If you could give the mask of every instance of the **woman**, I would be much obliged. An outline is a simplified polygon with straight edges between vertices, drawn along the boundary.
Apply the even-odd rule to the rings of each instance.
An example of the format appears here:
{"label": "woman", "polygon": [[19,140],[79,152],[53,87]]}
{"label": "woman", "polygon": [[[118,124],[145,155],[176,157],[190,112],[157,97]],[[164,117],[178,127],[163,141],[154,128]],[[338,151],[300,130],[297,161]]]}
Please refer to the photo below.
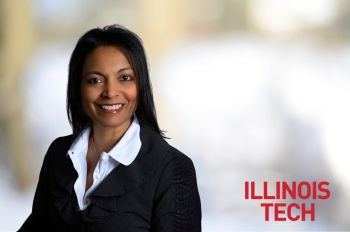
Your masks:
{"label": "woman", "polygon": [[158,126],[145,53],[140,39],[134,33],[120,26],[108,26],[102,29],[98,28],[90,30],[80,38],[72,54],[69,66],[69,76],[67,94],[67,115],[73,129],[73,135],[58,138],[51,144],[45,156],[34,198],[32,212],[19,231],[131,231],[201,231],[201,208],[194,166],[189,158],[171,146],[163,139],[164,135]]}

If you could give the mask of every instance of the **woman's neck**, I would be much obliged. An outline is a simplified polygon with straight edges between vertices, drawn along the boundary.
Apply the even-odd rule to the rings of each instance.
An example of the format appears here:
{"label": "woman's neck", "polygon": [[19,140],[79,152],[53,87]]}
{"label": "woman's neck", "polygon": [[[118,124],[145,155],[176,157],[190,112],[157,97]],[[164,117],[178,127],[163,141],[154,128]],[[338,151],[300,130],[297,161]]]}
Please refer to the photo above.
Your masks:
{"label": "woman's neck", "polygon": [[93,140],[96,148],[96,151],[99,153],[104,152],[102,151],[108,152],[118,143],[128,129],[131,124],[131,121],[130,123],[119,127],[107,127],[99,125],[93,124],[91,127],[91,131],[90,136],[93,136]]}

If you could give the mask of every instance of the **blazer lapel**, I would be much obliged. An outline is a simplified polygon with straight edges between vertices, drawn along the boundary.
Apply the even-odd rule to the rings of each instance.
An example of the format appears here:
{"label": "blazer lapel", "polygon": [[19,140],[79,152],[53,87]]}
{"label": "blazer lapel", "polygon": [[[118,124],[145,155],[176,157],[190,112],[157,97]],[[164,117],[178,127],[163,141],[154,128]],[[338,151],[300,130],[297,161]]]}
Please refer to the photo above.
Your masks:
{"label": "blazer lapel", "polygon": [[58,153],[54,155],[54,184],[52,192],[54,206],[58,209],[63,220],[71,224],[77,224],[80,220],[87,221],[93,221],[109,215],[117,211],[118,207],[118,197],[131,191],[139,186],[152,176],[152,173],[155,171],[153,167],[158,165],[156,164],[162,161],[156,156],[152,155],[153,151],[152,134],[141,127],[140,135],[142,143],[141,148],[135,160],[129,166],[119,165],[110,173],[90,195],[90,199],[91,203],[89,207],[83,211],[79,211],[74,189],[74,185],[78,175],[71,160],[67,154],[69,148],[74,140],[73,136],[65,137],[54,151]]}
{"label": "blazer lapel", "polygon": [[128,166],[120,165],[115,168],[101,183],[91,194],[90,197],[91,205],[84,211],[85,220],[90,220],[93,218],[98,218],[110,215],[112,213],[118,211],[118,197],[129,192],[138,187],[153,175],[151,174],[155,171],[152,167],[157,163],[161,161],[154,158],[156,157],[151,155],[149,140],[149,136],[141,129],[141,139],[142,143],[141,148],[135,160]]}
{"label": "blazer lapel", "polygon": [[54,180],[52,181],[51,194],[53,200],[53,204],[60,214],[63,220],[71,224],[76,224],[79,220],[79,210],[74,189],[74,185],[78,175],[69,156],[68,157],[67,153],[73,141],[73,136],[71,135],[62,139],[55,150],[54,158],[53,162],[54,172],[53,176]]}
{"label": "blazer lapel", "polygon": [[136,158],[130,165],[126,166],[121,164],[116,167],[102,182],[91,194],[92,199],[94,197],[98,198],[103,197],[115,197],[126,193],[132,190],[144,182],[153,172],[152,165],[160,161],[153,158],[155,157],[149,155],[150,151],[149,137],[141,127],[140,135],[142,143],[140,150]]}
{"label": "blazer lapel", "polygon": [[143,165],[144,161],[142,151],[141,149],[136,159],[132,164],[128,166],[120,165],[115,168],[101,183],[90,196],[90,200],[92,204],[104,210],[111,211],[117,211],[117,206],[116,201],[118,196],[125,194],[136,188],[140,185],[147,179],[150,174],[149,170]]}

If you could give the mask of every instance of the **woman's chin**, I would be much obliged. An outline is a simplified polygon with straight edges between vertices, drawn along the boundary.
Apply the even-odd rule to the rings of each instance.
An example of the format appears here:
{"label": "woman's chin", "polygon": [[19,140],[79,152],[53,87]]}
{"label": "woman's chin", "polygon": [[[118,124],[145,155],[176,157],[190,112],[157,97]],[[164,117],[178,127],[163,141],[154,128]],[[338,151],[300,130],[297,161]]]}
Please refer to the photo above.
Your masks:
{"label": "woman's chin", "polygon": [[121,128],[127,129],[131,122],[131,118],[130,120],[102,120],[96,121],[94,122],[94,126],[102,127],[107,129],[110,128],[118,128],[123,129]]}

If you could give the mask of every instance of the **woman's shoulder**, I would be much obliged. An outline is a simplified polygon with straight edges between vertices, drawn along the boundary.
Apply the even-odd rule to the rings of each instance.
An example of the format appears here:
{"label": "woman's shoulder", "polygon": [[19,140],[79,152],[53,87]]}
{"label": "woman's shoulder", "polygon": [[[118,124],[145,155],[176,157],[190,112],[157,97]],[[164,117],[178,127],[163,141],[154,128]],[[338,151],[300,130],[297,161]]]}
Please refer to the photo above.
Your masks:
{"label": "woman's shoulder", "polygon": [[47,151],[47,156],[56,156],[53,154],[67,154],[67,152],[69,149],[75,138],[75,136],[74,134],[70,134],[70,135],[61,136],[54,139],[49,146],[49,147]]}
{"label": "woman's shoulder", "polygon": [[193,163],[191,159],[185,154],[181,151],[171,145],[159,134],[153,130],[147,128],[141,127],[140,135],[142,144],[141,150],[142,148],[144,152],[152,153],[154,157],[158,160],[162,160],[162,164],[164,165],[172,163],[175,164],[181,164],[181,166],[187,166],[193,167]]}
{"label": "woman's shoulder", "polygon": [[73,141],[74,141],[75,137],[75,135],[73,134],[68,134],[70,135],[61,136],[54,139],[51,143],[49,149],[52,147],[55,147],[70,146]]}

